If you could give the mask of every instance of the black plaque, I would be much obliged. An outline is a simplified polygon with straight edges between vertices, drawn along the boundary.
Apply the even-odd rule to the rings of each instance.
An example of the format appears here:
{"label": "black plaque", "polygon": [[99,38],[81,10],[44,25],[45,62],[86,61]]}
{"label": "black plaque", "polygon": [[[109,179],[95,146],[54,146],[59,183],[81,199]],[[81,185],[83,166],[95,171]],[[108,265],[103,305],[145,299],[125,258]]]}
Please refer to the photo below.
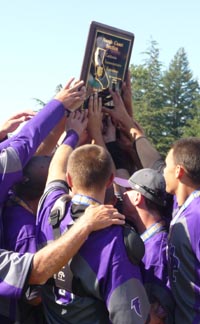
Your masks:
{"label": "black plaque", "polygon": [[[90,26],[83,62],[80,79],[85,81],[87,92],[87,99],[94,92],[98,92],[98,95],[102,97],[103,105],[112,108],[112,99],[110,95],[109,89],[121,91],[121,86],[126,74],[129,65],[134,39],[134,34],[114,27],[109,26],[93,21]],[[84,105],[87,106],[87,100]]]}

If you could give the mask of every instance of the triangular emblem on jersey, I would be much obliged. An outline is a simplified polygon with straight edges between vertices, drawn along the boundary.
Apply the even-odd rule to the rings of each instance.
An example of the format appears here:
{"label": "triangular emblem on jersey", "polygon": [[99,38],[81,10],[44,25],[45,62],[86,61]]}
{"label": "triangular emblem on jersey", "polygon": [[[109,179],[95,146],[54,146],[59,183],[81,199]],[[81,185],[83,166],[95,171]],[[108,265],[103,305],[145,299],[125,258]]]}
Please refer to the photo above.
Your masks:
{"label": "triangular emblem on jersey", "polygon": [[141,310],[141,306],[139,297],[135,297],[135,298],[131,300],[131,310],[134,309],[134,310],[139,317],[142,317]]}

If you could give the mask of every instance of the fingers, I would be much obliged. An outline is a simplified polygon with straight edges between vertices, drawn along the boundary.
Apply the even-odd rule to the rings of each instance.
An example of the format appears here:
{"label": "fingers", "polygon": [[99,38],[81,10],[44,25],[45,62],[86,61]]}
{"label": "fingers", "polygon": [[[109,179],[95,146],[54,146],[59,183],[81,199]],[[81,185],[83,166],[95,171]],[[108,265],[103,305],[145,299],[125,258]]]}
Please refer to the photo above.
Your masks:
{"label": "fingers", "polygon": [[116,211],[112,213],[110,217],[111,217],[111,221],[112,225],[121,225],[125,224],[125,216],[117,211]]}
{"label": "fingers", "polygon": [[70,87],[69,92],[79,91],[82,92],[86,92],[86,88],[84,86],[84,81],[82,80],[80,81],[78,81]]}
{"label": "fingers", "polygon": [[111,205],[103,205],[107,212],[110,220],[111,220],[112,223],[123,224],[125,223],[125,216],[122,214],[118,212],[118,210]]}
{"label": "fingers", "polygon": [[64,88],[65,89],[69,89],[72,83],[75,79],[73,76],[72,78],[69,79],[71,80],[69,80]]}
{"label": "fingers", "polygon": [[91,231],[94,231],[108,227],[112,225],[121,225],[125,224],[125,216],[119,213],[116,208],[115,208],[111,205],[101,205],[97,206],[89,206],[85,211],[84,217],[91,229]]}

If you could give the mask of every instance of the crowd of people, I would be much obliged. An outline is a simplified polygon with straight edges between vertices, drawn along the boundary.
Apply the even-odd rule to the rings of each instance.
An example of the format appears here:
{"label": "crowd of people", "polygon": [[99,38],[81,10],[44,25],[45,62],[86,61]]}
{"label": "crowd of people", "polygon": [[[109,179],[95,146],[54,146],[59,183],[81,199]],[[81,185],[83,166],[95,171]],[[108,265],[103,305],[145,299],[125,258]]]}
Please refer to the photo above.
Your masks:
{"label": "crowd of people", "polygon": [[[66,86],[38,113],[27,111],[12,116],[0,129],[0,174],[1,178],[0,253],[0,323],[55,324],[59,323],[104,324],[108,323],[119,324],[200,324],[200,264],[199,241],[200,165],[200,139],[194,138],[178,139],[172,146],[164,161],[161,155],[152,145],[135,119],[133,113],[130,77],[128,73],[121,92],[110,90],[113,103],[113,108],[103,108],[101,99],[96,92],[87,99],[84,82],[70,79]],[[11,137],[7,135],[12,132],[25,120],[25,125]],[[83,104],[87,100],[87,107]]]}

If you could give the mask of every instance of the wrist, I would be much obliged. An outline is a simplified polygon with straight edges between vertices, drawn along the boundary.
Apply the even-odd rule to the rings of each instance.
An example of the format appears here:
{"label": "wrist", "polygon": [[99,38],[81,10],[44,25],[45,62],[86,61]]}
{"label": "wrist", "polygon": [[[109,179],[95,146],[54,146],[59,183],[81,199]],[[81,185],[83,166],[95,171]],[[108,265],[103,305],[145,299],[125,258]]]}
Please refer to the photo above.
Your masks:
{"label": "wrist", "polygon": [[84,214],[81,218],[80,216],[79,219],[75,222],[76,226],[78,226],[79,227],[81,231],[83,236],[84,236],[84,237],[86,241],[89,235],[90,235],[93,230],[93,228],[91,222],[88,222],[86,218],[85,219]]}
{"label": "wrist", "polygon": [[78,134],[75,130],[71,129],[67,131],[67,134],[64,140],[63,139],[63,144],[65,144],[69,146],[73,149],[75,148],[77,144],[79,139],[79,135]]}
{"label": "wrist", "polygon": [[133,127],[131,127],[130,130],[130,134],[132,138],[134,141],[140,138],[141,137],[145,137],[139,130]]}

